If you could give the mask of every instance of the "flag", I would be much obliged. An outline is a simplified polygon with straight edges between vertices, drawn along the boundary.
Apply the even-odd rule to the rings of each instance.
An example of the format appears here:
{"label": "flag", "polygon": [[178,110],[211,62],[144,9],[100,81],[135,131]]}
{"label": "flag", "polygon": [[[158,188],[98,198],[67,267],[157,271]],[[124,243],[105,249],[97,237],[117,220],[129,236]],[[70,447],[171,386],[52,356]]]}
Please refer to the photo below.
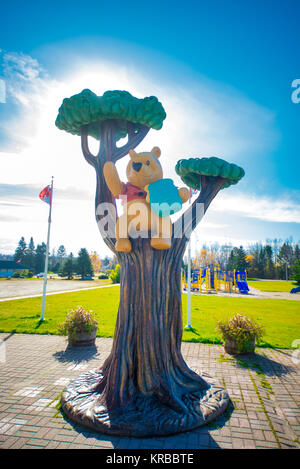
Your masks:
{"label": "flag", "polygon": [[41,200],[49,204],[50,206],[51,202],[51,187],[52,186],[48,185],[40,192],[39,196]]}
{"label": "flag", "polygon": [[198,191],[196,189],[190,188],[190,197],[192,197],[192,195],[197,193]]}

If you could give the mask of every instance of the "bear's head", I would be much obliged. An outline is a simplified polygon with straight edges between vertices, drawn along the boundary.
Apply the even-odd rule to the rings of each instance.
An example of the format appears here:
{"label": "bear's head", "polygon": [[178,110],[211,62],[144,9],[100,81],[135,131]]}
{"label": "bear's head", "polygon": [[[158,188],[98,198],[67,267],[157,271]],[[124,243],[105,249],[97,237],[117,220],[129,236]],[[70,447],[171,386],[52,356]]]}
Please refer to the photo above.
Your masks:
{"label": "bear's head", "polygon": [[161,165],[158,159],[160,156],[161,152],[158,147],[154,147],[150,152],[137,153],[133,150],[129,151],[130,160],[128,164],[126,172],[128,180],[130,183],[138,187],[143,188],[147,185],[152,183],[162,178],[163,174]]}

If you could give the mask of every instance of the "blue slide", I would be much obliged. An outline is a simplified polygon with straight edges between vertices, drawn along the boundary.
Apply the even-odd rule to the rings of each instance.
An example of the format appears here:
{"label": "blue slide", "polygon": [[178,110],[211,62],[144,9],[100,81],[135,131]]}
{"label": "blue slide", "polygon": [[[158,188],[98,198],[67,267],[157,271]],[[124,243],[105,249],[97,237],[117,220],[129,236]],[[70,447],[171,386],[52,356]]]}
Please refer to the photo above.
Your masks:
{"label": "blue slide", "polygon": [[294,294],[295,293],[300,293],[300,286],[298,287],[296,287],[291,290],[290,293]]}
{"label": "blue slide", "polygon": [[236,284],[241,294],[248,294],[249,290],[249,288],[246,279],[246,273],[245,271],[241,272],[237,272],[236,270],[235,275]]}
{"label": "blue slide", "polygon": [[249,288],[246,281],[244,280],[240,281],[237,281],[236,283],[238,288],[240,292],[240,293],[244,294],[248,294],[249,290]]}

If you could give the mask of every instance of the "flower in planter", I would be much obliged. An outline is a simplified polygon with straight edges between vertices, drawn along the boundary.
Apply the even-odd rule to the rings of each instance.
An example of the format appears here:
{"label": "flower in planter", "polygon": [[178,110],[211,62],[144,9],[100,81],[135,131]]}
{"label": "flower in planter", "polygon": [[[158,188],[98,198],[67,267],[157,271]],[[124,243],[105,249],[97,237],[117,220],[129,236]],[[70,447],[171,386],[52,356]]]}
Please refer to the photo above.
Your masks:
{"label": "flower in planter", "polygon": [[245,316],[237,314],[234,317],[226,321],[218,321],[217,326],[217,330],[222,336],[225,343],[224,348],[229,353],[242,353],[253,352],[255,347],[255,342],[260,340],[264,333],[263,327],[254,320]]}
{"label": "flower in planter", "polygon": [[71,310],[67,315],[65,320],[63,324],[58,327],[59,332],[63,335],[68,335],[69,341],[71,343],[75,342],[78,335],[84,333],[89,334],[93,332],[97,326],[97,320],[92,310],[86,311],[82,306],[78,306],[77,309]]}

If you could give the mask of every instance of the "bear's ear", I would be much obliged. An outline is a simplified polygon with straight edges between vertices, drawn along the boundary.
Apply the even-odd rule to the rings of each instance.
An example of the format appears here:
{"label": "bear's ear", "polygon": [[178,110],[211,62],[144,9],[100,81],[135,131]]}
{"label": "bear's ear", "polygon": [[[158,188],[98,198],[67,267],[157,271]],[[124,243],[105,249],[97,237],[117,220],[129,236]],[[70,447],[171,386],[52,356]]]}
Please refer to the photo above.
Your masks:
{"label": "bear's ear", "polygon": [[160,157],[161,153],[161,151],[159,147],[155,146],[151,151],[151,153],[152,153],[158,158]]}
{"label": "bear's ear", "polygon": [[129,152],[129,154],[130,158],[134,158],[135,155],[136,157],[136,153],[132,148]]}

